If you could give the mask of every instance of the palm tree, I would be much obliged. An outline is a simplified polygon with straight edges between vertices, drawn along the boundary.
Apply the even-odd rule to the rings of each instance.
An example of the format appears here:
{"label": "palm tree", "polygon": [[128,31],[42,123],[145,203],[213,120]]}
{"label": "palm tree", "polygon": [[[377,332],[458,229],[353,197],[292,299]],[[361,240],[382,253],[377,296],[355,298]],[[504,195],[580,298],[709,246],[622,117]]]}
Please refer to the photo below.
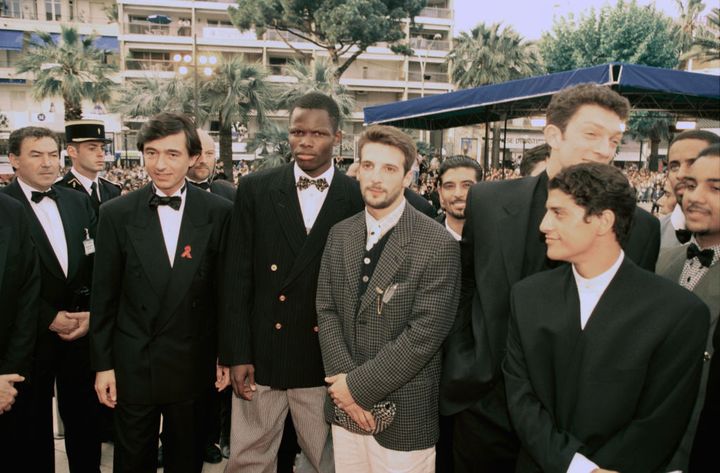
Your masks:
{"label": "palm tree", "polygon": [[713,8],[707,18],[707,27],[699,30],[695,36],[691,47],[689,51],[680,58],[682,59],[696,59],[701,62],[707,62],[720,59],[720,8]]}
{"label": "palm tree", "polygon": [[247,150],[253,152],[261,149],[260,155],[264,157],[256,168],[257,170],[279,166],[286,163],[290,160],[291,154],[288,138],[288,128],[272,121],[267,121],[263,127],[251,138],[247,142]]}
{"label": "palm tree", "polygon": [[[702,0],[686,0],[684,3],[683,0],[674,0],[679,11],[679,17],[676,22],[678,27],[679,42],[681,47],[681,51],[686,54],[691,50],[695,37],[698,32],[700,26],[699,17],[705,8],[705,5]],[[678,67],[680,69],[686,69],[689,61],[681,56],[681,61]]]}
{"label": "palm tree", "polygon": [[[460,89],[499,83],[543,73],[544,68],[540,54],[535,44],[525,40],[510,26],[502,28],[500,23],[494,23],[488,27],[485,23],[480,23],[468,33],[463,31],[454,41],[454,46],[446,58],[450,66],[451,81]],[[500,125],[497,121],[493,126],[492,164],[497,167],[499,159]]]}
{"label": "palm tree", "polygon": [[236,56],[230,59],[223,60],[215,70],[213,76],[202,84],[202,95],[207,101],[211,116],[217,118],[219,126],[220,156],[224,169],[228,170],[232,169],[232,129],[242,124],[247,125],[253,113],[258,125],[262,127],[266,119],[267,111],[272,108],[272,90],[266,78],[267,74],[261,65],[245,63],[240,57]]}
{"label": "palm tree", "polygon": [[35,32],[40,41],[31,41],[27,43],[27,49],[18,62],[16,67],[17,73],[31,72],[34,77],[31,90],[34,98],[39,101],[51,97],[63,97],[65,109],[65,120],[82,119],[82,100],[86,99],[98,103],[109,103],[115,83],[107,76],[118,69],[114,66],[105,62],[105,51],[97,48],[92,44],[96,36],[90,35],[83,38],[74,27],[61,26],[61,32],[57,45],[48,32]]}
{"label": "palm tree", "polygon": [[[194,113],[193,100],[193,86],[187,79],[183,78],[162,79],[156,76],[147,76],[137,81],[126,82],[117,99],[110,105],[110,110],[130,118],[150,117],[161,112],[181,112],[189,114]],[[206,118],[207,114],[201,105],[199,109],[201,118]]]}
{"label": "palm tree", "polygon": [[480,23],[468,33],[463,31],[454,41],[454,47],[447,57],[450,66],[451,80],[459,88],[467,88],[508,81],[539,74],[544,72],[541,57],[535,44],[525,40],[509,25],[501,29],[501,23],[494,23],[488,27],[484,23]]}
{"label": "palm tree", "polygon": [[296,83],[284,84],[277,94],[278,107],[289,109],[292,104],[302,96],[310,92],[319,92],[332,97],[339,106],[342,119],[350,116],[354,109],[355,102],[353,97],[344,86],[340,84],[336,74],[337,67],[325,58],[316,58],[309,65],[300,61],[291,61],[286,70],[287,75],[296,79]]}
{"label": "palm tree", "polygon": [[657,169],[657,160],[659,153],[659,145],[662,140],[668,140],[670,137],[670,127],[674,122],[672,115],[664,112],[642,111],[633,111],[628,121],[627,134],[632,138],[640,141],[642,150],[642,142],[646,139],[650,141],[651,149],[648,162],[651,168]]}

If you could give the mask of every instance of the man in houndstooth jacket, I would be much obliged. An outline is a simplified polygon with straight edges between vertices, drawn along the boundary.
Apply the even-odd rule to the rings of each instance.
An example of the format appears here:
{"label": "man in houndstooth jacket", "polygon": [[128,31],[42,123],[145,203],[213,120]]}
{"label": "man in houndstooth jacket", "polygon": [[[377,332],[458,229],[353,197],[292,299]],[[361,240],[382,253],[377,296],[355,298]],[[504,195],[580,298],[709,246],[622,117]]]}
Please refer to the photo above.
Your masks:
{"label": "man in houndstooth jacket", "polygon": [[416,154],[412,139],[395,128],[374,125],[359,140],[360,158],[359,180],[366,210],[337,224],[331,231],[323,256],[318,284],[317,303],[320,343],[329,386],[325,412],[327,421],[333,422],[337,408],[342,409],[365,431],[374,431],[375,419],[370,412],[374,405],[387,402],[395,404],[396,413],[389,427],[374,435],[353,433],[337,425],[332,426],[336,471],[394,471],[433,472],[435,465],[435,444],[438,439],[438,394],[441,364],[440,346],[452,326],[459,296],[459,248],[457,242],[436,222],[407,205],[402,190],[411,177],[411,165]]}

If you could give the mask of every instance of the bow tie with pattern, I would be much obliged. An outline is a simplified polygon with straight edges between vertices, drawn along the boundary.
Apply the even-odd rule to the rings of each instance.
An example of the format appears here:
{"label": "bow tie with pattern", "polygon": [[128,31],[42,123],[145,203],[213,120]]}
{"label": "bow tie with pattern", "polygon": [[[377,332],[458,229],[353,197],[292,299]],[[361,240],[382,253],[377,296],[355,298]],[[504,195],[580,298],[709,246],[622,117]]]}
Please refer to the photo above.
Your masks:
{"label": "bow tie with pattern", "polygon": [[154,193],[153,193],[149,201],[150,208],[157,208],[158,206],[167,205],[176,211],[180,209],[182,201],[182,198],[179,196],[160,196]]}
{"label": "bow tie with pattern", "polygon": [[714,253],[713,249],[700,250],[698,246],[694,242],[688,246],[687,251],[687,259],[691,259],[695,257],[699,260],[700,264],[705,267],[710,267],[714,257]]}
{"label": "bow tie with pattern", "polygon": [[31,192],[31,200],[35,203],[39,203],[46,197],[57,201],[58,196],[55,190],[51,188],[47,191],[44,192],[34,191]]}
{"label": "bow tie with pattern", "polygon": [[325,178],[313,179],[309,179],[304,176],[300,176],[297,183],[297,188],[301,190],[306,190],[310,185],[315,186],[321,193],[329,187],[329,186]]}

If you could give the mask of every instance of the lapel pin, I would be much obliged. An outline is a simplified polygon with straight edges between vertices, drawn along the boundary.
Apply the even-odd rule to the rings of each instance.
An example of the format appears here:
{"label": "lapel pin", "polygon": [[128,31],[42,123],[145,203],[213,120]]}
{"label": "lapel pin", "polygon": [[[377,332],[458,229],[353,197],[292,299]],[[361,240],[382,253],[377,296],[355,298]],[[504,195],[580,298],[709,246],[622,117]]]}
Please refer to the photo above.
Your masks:
{"label": "lapel pin", "polygon": [[181,258],[192,259],[191,251],[191,247],[190,245],[186,245],[184,248],[184,250],[181,255]]}

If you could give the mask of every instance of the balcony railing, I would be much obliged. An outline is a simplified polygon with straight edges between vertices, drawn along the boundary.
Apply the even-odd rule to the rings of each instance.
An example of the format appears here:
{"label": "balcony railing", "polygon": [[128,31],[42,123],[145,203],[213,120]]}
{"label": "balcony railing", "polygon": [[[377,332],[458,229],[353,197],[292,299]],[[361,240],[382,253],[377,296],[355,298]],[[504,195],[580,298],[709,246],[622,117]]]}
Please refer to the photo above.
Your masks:
{"label": "balcony railing", "polygon": [[450,41],[444,40],[436,40],[416,37],[410,39],[410,44],[411,48],[416,49],[426,50],[443,51],[450,51]]}
{"label": "balcony railing", "polygon": [[139,58],[130,58],[126,60],[126,70],[143,70],[156,72],[169,71],[174,71],[177,64],[170,60],[147,59]]}
{"label": "balcony railing", "polygon": [[125,23],[124,26],[124,30],[125,34],[140,34],[147,35],[170,36],[190,37],[192,34],[192,30],[191,26],[187,25],[168,24],[168,25],[155,24],[150,22],[137,22]]}
{"label": "balcony railing", "polygon": [[305,42],[306,40],[296,35],[291,32],[274,30],[268,29],[265,34],[265,39],[267,40],[282,41],[284,37],[284,39],[290,41],[299,42],[297,41]]}
{"label": "balcony railing", "polygon": [[[425,76],[424,81],[427,82],[438,82],[443,83],[448,82],[448,73],[444,72],[434,72],[426,71],[424,75]],[[414,82],[423,82],[423,75],[418,71],[408,71],[408,80]]]}
{"label": "balcony railing", "polygon": [[418,16],[425,17],[435,18],[452,19],[453,15],[453,11],[451,9],[434,7],[427,7],[422,9]]}

